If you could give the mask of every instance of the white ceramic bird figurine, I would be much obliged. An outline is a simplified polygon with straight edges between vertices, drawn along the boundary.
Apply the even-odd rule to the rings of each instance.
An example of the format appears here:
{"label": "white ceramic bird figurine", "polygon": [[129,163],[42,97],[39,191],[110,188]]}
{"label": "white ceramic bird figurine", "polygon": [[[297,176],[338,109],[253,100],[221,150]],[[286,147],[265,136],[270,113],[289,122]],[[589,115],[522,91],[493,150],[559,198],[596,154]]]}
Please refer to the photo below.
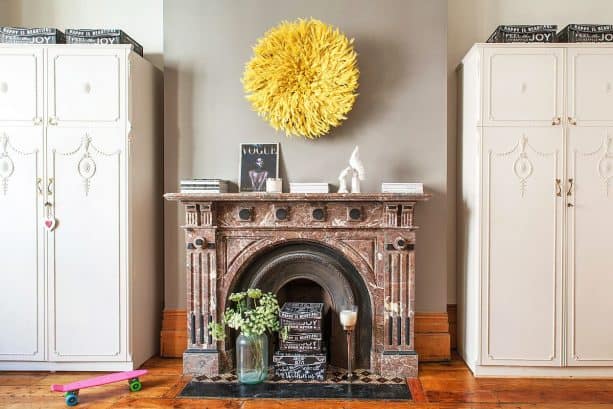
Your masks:
{"label": "white ceramic bird figurine", "polygon": [[344,169],[340,173],[338,178],[339,182],[339,186],[338,193],[348,193],[346,179],[350,172],[351,174],[352,170],[350,166],[349,166]]}
{"label": "white ceramic bird figurine", "polygon": [[365,179],[365,171],[364,166],[359,156],[359,146],[356,146],[349,160],[349,164],[353,170],[352,181],[352,193],[361,193],[360,185],[360,181]]}
{"label": "white ceramic bird figurine", "polygon": [[338,193],[348,193],[346,180],[347,176],[351,175],[351,193],[361,193],[360,184],[360,180],[365,180],[365,171],[364,166],[359,157],[359,146],[356,146],[353,151],[349,160],[349,166],[342,170],[339,176],[339,188]]}

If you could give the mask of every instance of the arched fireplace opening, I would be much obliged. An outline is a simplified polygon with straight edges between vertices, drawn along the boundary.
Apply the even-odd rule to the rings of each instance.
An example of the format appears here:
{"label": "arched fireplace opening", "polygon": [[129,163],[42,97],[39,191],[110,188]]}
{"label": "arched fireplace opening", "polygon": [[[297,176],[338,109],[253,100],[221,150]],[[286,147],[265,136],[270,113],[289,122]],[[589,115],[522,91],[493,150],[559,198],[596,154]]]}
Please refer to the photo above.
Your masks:
{"label": "arched fireplace opening", "polygon": [[328,350],[328,363],[344,369],[347,365],[346,350],[346,339],[338,317],[339,310],[342,305],[350,303],[357,305],[359,309],[359,316],[354,338],[354,368],[370,368],[370,358],[372,339],[372,328],[373,318],[369,293],[363,279],[355,266],[338,251],[314,242],[300,242],[281,245],[266,252],[258,257],[241,272],[233,288],[232,292],[245,290],[249,288],[259,288],[267,292],[276,293],[281,306],[286,302],[324,302],[324,340]]}

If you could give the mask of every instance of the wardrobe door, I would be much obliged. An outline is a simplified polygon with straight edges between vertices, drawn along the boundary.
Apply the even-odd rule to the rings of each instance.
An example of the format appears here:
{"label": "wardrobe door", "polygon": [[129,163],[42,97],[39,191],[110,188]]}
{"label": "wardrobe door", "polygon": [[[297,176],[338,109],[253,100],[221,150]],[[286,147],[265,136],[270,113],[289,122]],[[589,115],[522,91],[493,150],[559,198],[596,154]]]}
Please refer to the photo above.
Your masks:
{"label": "wardrobe door", "polygon": [[483,121],[484,125],[503,126],[543,126],[560,125],[562,118],[563,104],[563,50],[558,48],[508,47],[510,48],[484,48],[484,89],[483,98],[484,104]]}
{"label": "wardrobe door", "polygon": [[568,131],[567,176],[566,186],[567,194],[567,214],[568,238],[567,242],[568,300],[568,366],[613,365],[613,327],[610,323],[613,316],[613,248],[611,237],[613,230],[613,128],[589,127],[573,127]]}
{"label": "wardrobe door", "polygon": [[563,130],[557,127],[539,128],[513,128],[494,127],[483,129],[482,144],[482,304],[482,339],[481,364],[487,365],[561,366],[561,294],[563,202],[561,180],[563,176]]}
{"label": "wardrobe door", "polygon": [[604,48],[591,47],[589,48],[569,48],[567,52],[568,82],[567,119],[571,126],[613,126],[613,48]]}
{"label": "wardrobe door", "polygon": [[42,106],[43,97],[43,68],[42,49],[31,47],[0,47],[0,121],[6,126],[24,126],[41,125],[43,114]]}
{"label": "wardrobe door", "polygon": [[43,202],[43,136],[42,129],[38,127],[3,127],[0,123],[0,231],[2,235],[2,245],[0,245],[0,360],[25,360],[32,361],[43,360],[45,352],[44,345],[44,253]]}
{"label": "wardrobe door", "polygon": [[47,144],[47,170],[51,183],[51,195],[49,201],[52,205],[52,214],[56,221],[56,227],[48,236],[49,293],[50,359],[58,361],[109,361],[126,359],[126,299],[127,292],[126,269],[126,196],[125,181],[126,175],[123,138],[120,131],[110,128],[64,128],[60,126],[49,128]]}

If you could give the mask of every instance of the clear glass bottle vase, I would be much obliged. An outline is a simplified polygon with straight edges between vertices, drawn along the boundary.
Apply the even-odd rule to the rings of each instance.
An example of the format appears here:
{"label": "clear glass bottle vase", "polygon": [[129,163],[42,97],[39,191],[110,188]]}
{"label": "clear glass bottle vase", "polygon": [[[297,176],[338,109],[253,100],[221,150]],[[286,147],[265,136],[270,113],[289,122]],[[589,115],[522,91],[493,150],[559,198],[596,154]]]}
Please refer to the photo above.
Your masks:
{"label": "clear glass bottle vase", "polygon": [[236,374],[239,382],[245,384],[253,384],[260,383],[267,379],[268,373],[268,339],[266,334],[250,336],[240,334],[236,340],[237,361],[236,368]]}

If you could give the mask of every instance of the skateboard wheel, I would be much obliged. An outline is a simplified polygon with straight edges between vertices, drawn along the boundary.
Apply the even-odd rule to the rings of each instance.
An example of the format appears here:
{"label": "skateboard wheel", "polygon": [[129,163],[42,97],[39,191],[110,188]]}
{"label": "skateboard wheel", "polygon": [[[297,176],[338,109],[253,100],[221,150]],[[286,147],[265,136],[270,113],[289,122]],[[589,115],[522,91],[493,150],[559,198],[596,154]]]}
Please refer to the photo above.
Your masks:
{"label": "skateboard wheel", "polygon": [[131,392],[137,392],[141,390],[142,388],[142,384],[138,379],[134,379],[129,381],[129,387]]}
{"label": "skateboard wheel", "polygon": [[65,401],[67,406],[75,406],[78,404],[78,400],[77,393],[73,392],[67,392],[65,396]]}

